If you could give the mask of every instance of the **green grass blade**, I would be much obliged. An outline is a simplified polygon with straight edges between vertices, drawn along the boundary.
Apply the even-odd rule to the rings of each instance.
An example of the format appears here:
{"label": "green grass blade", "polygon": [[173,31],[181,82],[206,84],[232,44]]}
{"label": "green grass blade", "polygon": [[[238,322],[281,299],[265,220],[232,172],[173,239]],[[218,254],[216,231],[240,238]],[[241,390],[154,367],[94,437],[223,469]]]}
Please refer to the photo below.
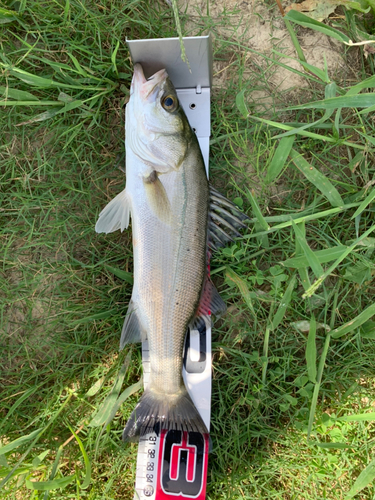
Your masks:
{"label": "green grass blade", "polygon": [[287,109],[315,109],[334,110],[338,108],[366,108],[371,107],[375,105],[375,94],[371,93],[364,93],[364,94],[340,96],[313,102],[296,106],[293,106]]}
{"label": "green grass blade", "polygon": [[295,234],[300,246],[304,253],[307,261],[313,272],[318,279],[323,275],[324,271],[317,258],[315,254],[308,245],[306,240],[303,234],[297,225],[293,222],[293,227]]}
{"label": "green grass blade", "polygon": [[359,114],[357,115],[364,115],[370,113],[372,113],[375,109],[375,105],[372,105],[367,108],[363,109],[357,113]]}
{"label": "green grass blade", "polygon": [[9,23],[15,20],[18,20],[18,13],[15,11],[8,10],[3,8],[0,8],[0,25],[2,24]]}
{"label": "green grass blade", "polygon": [[64,22],[66,22],[67,21],[70,7],[70,0],[66,0],[65,2],[64,13]]}
{"label": "green grass blade", "polygon": [[286,290],[281,300],[280,299],[280,304],[278,308],[276,313],[270,323],[269,330],[273,331],[279,326],[283,319],[292,297],[292,294],[295,286],[296,278],[297,277],[293,276],[290,281]]}
{"label": "green grass blade", "polygon": [[29,434],[21,437],[5,445],[0,448],[0,455],[4,455],[17,448],[34,439],[40,432],[41,434],[41,429],[37,429]]}
{"label": "green grass blade", "polygon": [[99,453],[98,452],[101,437],[106,429],[114,418],[122,403],[132,395],[139,391],[143,388],[143,378],[141,377],[139,381],[133,384],[122,392],[121,394],[109,409],[106,420],[102,424],[102,428],[96,440],[95,450],[95,454]]}
{"label": "green grass blade", "polygon": [[10,74],[11,74],[25,83],[40,88],[49,88],[53,86],[53,80],[48,78],[41,77],[20,69],[19,68],[15,68],[10,70]]}
{"label": "green grass blade", "polygon": [[45,89],[54,87],[61,88],[67,88],[81,90],[104,91],[108,91],[109,89],[105,87],[94,86],[86,85],[81,85],[69,84],[58,82],[48,78],[38,76],[30,73],[19,68],[10,68],[5,65],[0,63],[0,67],[3,66],[9,73],[25,83],[33,86],[39,88],[45,88]]}
{"label": "green grass blade", "polygon": [[117,308],[113,308],[113,309],[106,311],[105,311],[88,316],[75,320],[71,322],[72,325],[76,325],[90,322],[105,319],[112,316],[113,314],[117,312]]}
{"label": "green grass blade", "polygon": [[118,40],[116,44],[115,48],[112,54],[111,55],[111,60],[113,65],[114,71],[118,76],[118,71],[116,63],[116,59],[118,50],[120,46],[120,41]]}
{"label": "green grass blade", "polygon": [[[261,234],[267,234],[292,226],[292,223],[298,224],[327,217],[347,210],[359,206],[359,203],[352,203],[336,208],[334,208],[313,214],[309,215],[302,215],[304,216],[294,218],[290,217],[290,221],[286,221],[274,226],[270,227],[269,231],[260,233]],[[244,238],[251,239],[260,235],[254,232],[254,234],[244,235]],[[363,238],[364,241],[366,238]]]}
{"label": "green grass blade", "polygon": [[289,20],[304,27],[312,29],[321,32],[342,42],[349,44],[350,40],[348,37],[338,30],[311,18],[306,15],[301,13],[294,10],[290,10],[285,16],[285,19]]}
{"label": "green grass blade", "polygon": [[287,132],[273,136],[273,139],[281,138],[290,136],[291,135],[296,135],[301,134],[302,136],[303,131],[304,131],[310,128],[320,126],[332,115],[333,111],[334,110],[326,110],[323,117],[318,120],[314,122],[305,124],[299,127],[294,128]]}
{"label": "green grass blade", "polygon": [[355,240],[353,244],[348,247],[343,252],[322,276],[316,280],[308,290],[307,290],[303,296],[303,298],[308,297],[314,294],[316,290],[320,287],[323,282],[336,268],[355,248],[358,245],[364,240],[366,239],[368,235],[375,230],[375,225],[374,225],[368,230],[360,237]]}
{"label": "green grass blade", "polygon": [[351,87],[346,93],[347,97],[349,95],[353,95],[357,94],[362,90],[366,88],[371,88],[375,87],[375,76],[372,76],[368,78]]}
{"label": "green grass blade", "polygon": [[28,479],[26,479],[26,486],[28,489],[40,491],[48,491],[58,489],[63,489],[69,485],[76,478],[76,474],[70,476],[52,480],[46,481],[31,481]]}
{"label": "green grass blade", "polygon": [[129,353],[126,358],[124,363],[119,372],[114,385],[110,393],[105,400],[91,421],[89,425],[90,427],[94,427],[103,425],[107,420],[115,403],[118,398],[125,376],[130,364],[131,357],[131,353]]}
{"label": "green grass blade", "polygon": [[91,481],[91,463],[81,440],[79,437],[69,425],[69,428],[71,431],[78,444],[82,454],[84,460],[85,468],[85,477],[83,483],[82,483],[80,488],[85,489],[90,485]]}
{"label": "green grass blade", "polygon": [[354,219],[363,212],[368,205],[374,200],[375,196],[375,189],[372,189],[368,196],[365,199],[358,208],[354,214],[353,213],[352,219]]}
{"label": "green grass blade", "polygon": [[38,98],[29,92],[16,89],[13,89],[9,87],[6,87],[0,86],[0,96],[13,99],[19,101],[33,101],[40,102]]}
{"label": "green grass blade", "polygon": [[316,383],[316,376],[317,372],[316,367],[316,361],[317,357],[316,348],[316,321],[313,313],[310,320],[310,326],[306,348],[306,352],[305,355],[309,379],[312,383]]}
{"label": "green grass blade", "polygon": [[143,386],[143,378],[141,377],[139,381],[133,384],[123,391],[115,403],[108,416],[108,417],[105,422],[103,428],[104,428],[112,421],[123,402],[127,400],[130,396],[142,390]]}
{"label": "green grass blade", "polygon": [[256,199],[254,195],[250,192],[250,190],[246,188],[247,196],[249,200],[253,210],[254,216],[262,229],[262,230],[267,231],[269,230],[269,226],[267,222],[265,220],[262,214]]}
{"label": "green grass blade", "polygon": [[[5,106],[9,106],[7,107],[14,106],[49,106],[63,106],[63,103],[56,101],[34,101],[36,100],[29,101],[25,101],[5,100],[0,100],[0,107]],[[24,122],[21,124],[31,123],[31,119],[30,121]],[[36,119],[32,121],[43,121],[40,119]],[[51,112],[54,113],[52,116],[55,116],[56,112]],[[44,112],[43,115],[45,114]],[[42,115],[37,115],[40,116]]]}
{"label": "green grass blade", "polygon": [[262,367],[262,384],[266,385],[266,381],[268,362],[268,350],[269,346],[270,328],[267,327],[265,331],[264,341],[263,346]]}
{"label": "green grass blade", "polygon": [[246,104],[244,95],[246,90],[242,90],[236,95],[236,99],[235,100],[237,108],[244,118],[246,118],[248,117],[250,113],[249,112]]}
{"label": "green grass blade", "polygon": [[327,449],[345,449],[350,448],[353,446],[350,444],[348,444],[340,442],[329,442],[327,443],[311,443],[314,445],[320,448]]}
{"label": "green grass blade", "polygon": [[[58,449],[53,465],[51,473],[49,477],[49,479],[50,481],[54,479],[56,474],[58,470],[59,463],[64,450],[64,448],[62,444]],[[43,500],[47,500],[48,498],[48,491],[46,491],[44,495],[44,496]]]}
{"label": "green grass blade", "polygon": [[[306,70],[318,77],[322,82],[327,83],[330,81],[325,71],[302,60],[298,60],[298,61],[303,67]],[[296,61],[297,59],[277,51],[278,50],[273,50],[273,54],[274,53],[282,57]]]}
{"label": "green grass blade", "polygon": [[375,304],[372,304],[359,314],[356,318],[345,324],[331,331],[332,338],[337,339],[350,332],[356,329],[371,318],[375,313]]}
{"label": "green grass blade", "polygon": [[[302,285],[305,291],[311,286],[308,269],[308,262],[305,256],[304,257],[304,252],[301,246],[298,238],[295,238],[295,249],[296,259],[303,258],[306,263],[298,269],[298,273],[300,277]],[[305,223],[304,221],[299,224],[300,233],[301,231],[303,238],[305,238],[306,232],[305,227]]]}
{"label": "green grass blade", "polygon": [[328,332],[325,342],[319,363],[317,377],[317,381],[314,387],[313,397],[312,398],[309,416],[308,428],[307,433],[308,437],[310,436],[314,420],[317,403],[321,384],[324,367],[327,355],[331,336]]}
{"label": "green grass blade", "polygon": [[[348,247],[343,245],[338,245],[338,246],[322,250],[315,251],[314,254],[318,262],[322,264],[330,262],[338,258]],[[300,256],[288,259],[279,263],[285,267],[297,269],[301,269],[308,266],[309,264],[306,256]]]}
{"label": "green grass blade", "polygon": [[281,139],[275,151],[269,166],[268,167],[265,181],[268,185],[275,180],[279,175],[283,169],[292,147],[295,139],[295,135],[290,135],[289,137],[285,137]]}
{"label": "green grass blade", "polygon": [[301,47],[297,36],[290,22],[284,17],[283,20],[284,18],[285,25],[288,31],[295,49],[297,53],[299,60],[300,61],[306,62],[305,56]]}
{"label": "green grass blade", "polygon": [[123,280],[131,285],[133,285],[133,274],[126,271],[121,270],[108,265],[105,265],[105,268],[113,274],[119,278]]}
{"label": "green grass blade", "polygon": [[101,389],[106,377],[104,376],[102,376],[92,385],[86,393],[85,396],[87,397],[91,397],[98,393],[100,389]]}
{"label": "green grass blade", "polygon": [[226,269],[226,277],[230,280],[234,282],[238,288],[245,302],[255,317],[255,313],[249,290],[247,283],[234,272],[231,268],[227,266],[225,269]]}
{"label": "green grass blade", "polygon": [[[59,114],[73,110],[83,105],[83,101],[78,100],[66,104],[56,110],[50,110],[37,115],[26,121],[17,124],[18,126],[31,124],[32,123],[44,121],[54,117]],[[54,105],[59,105],[64,103],[57,103]]]}
{"label": "green grass blade", "polygon": [[70,58],[72,61],[78,73],[84,77],[87,77],[88,75],[86,71],[82,68],[79,62],[76,57],[68,52],[67,54]]}
{"label": "green grass blade", "polygon": [[326,71],[322,70],[319,68],[306,62],[301,61],[300,63],[304,68],[305,69],[309,71],[320,79],[325,83],[329,83],[330,81]]}
{"label": "green grass blade", "polygon": [[[295,134],[304,136],[319,140],[325,142],[337,144],[337,140],[334,138],[314,133],[304,130],[300,130],[297,128],[277,122],[250,115],[251,119],[268,125],[282,130],[291,131]],[[342,141],[341,144],[353,147],[353,148],[358,149],[364,150],[366,148],[363,145],[348,141]]]}
{"label": "green grass blade", "polygon": [[367,466],[360,474],[356,480],[354,484],[344,499],[351,499],[364,488],[370,484],[375,478],[375,460],[372,460]]}
{"label": "green grass blade", "polygon": [[[5,418],[3,419],[2,424],[4,425],[6,422],[20,405],[31,396],[40,389],[41,385],[42,384],[39,384],[26,390],[24,394],[19,398],[16,401],[7,413]],[[0,447],[0,456],[2,452]]]}
{"label": "green grass blade", "polygon": [[344,422],[370,422],[375,421],[375,413],[373,412],[368,412],[370,413],[358,414],[344,416],[337,418],[337,421]]}
{"label": "green grass blade", "polygon": [[326,197],[333,207],[339,207],[345,204],[337,190],[325,176],[314,167],[309,164],[296,150],[292,149],[290,155],[295,165],[316,188],[320,190],[325,197]]}

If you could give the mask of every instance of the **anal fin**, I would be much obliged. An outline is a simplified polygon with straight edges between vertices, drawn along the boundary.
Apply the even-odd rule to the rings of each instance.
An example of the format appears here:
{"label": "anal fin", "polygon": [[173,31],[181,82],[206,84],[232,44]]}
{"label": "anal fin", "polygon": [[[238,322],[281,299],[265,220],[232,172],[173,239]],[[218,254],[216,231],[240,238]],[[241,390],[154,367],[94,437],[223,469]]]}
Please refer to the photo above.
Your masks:
{"label": "anal fin", "polygon": [[195,316],[190,326],[195,329],[199,328],[204,320],[204,318],[208,317],[212,314],[216,316],[220,316],[222,314],[226,311],[226,306],[224,302],[220,296],[216,288],[213,284],[208,276],[206,276],[200,300]]}
{"label": "anal fin", "polygon": [[143,342],[147,338],[147,333],[142,324],[139,318],[137,313],[136,306],[133,300],[130,300],[127,313],[124,322],[121,334],[120,345],[120,350],[122,350],[126,344],[132,343]]}

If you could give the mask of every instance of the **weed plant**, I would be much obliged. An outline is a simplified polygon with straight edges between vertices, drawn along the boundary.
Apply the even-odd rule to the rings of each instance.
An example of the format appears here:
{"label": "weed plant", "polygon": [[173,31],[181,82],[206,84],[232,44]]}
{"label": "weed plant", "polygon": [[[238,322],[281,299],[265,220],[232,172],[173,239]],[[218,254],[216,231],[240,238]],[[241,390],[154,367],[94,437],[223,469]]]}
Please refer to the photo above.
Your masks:
{"label": "weed plant", "polygon": [[[297,37],[301,29],[320,30],[344,43],[352,36],[358,17],[349,12],[338,28],[311,23],[305,16],[289,13],[286,20],[300,63],[298,69],[276,48],[271,54],[253,53],[248,32],[238,31],[236,10],[211,18],[209,10],[203,15],[180,14],[183,35],[214,34],[214,60],[230,66],[230,78],[212,92],[211,182],[252,217],[249,231],[229,247],[221,250],[212,261],[212,276],[228,306],[228,313],[215,323],[213,348],[212,451],[209,461],[207,499],[315,499],[374,498],[374,363],[375,359],[374,252],[374,141],[372,55],[366,61],[362,46],[348,48],[347,58],[354,52],[361,63],[352,69],[350,82],[340,75],[336,78],[305,61]],[[119,353],[119,335],[132,288],[132,255],[130,231],[103,236],[93,232],[100,209],[123,188],[125,179],[119,168],[124,158],[124,112],[132,71],[125,39],[176,36],[174,16],[167,4],[144,1],[20,1],[0,7],[0,242],[1,379],[0,410],[0,499],[51,499],[55,498],[132,499],[137,446],[121,444],[121,432],[141,392],[141,355],[135,345]],[[298,101],[270,84],[269,73],[281,66],[301,75],[308,85]],[[252,93],[256,90],[267,96],[262,107]]]}

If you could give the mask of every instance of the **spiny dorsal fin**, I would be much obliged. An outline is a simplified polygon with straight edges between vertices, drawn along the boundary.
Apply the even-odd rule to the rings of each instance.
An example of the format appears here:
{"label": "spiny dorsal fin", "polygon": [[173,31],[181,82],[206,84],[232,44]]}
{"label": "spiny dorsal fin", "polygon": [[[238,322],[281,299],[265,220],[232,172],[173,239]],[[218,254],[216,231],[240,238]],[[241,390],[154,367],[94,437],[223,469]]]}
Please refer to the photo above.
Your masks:
{"label": "spiny dorsal fin", "polygon": [[222,195],[214,188],[210,184],[210,198],[209,221],[209,233],[208,244],[211,250],[215,250],[234,240],[232,239],[240,236],[239,230],[246,227],[245,221],[250,219],[244,214],[230,201]]}
{"label": "spiny dorsal fin", "polygon": [[130,203],[125,189],[114,198],[114,199],[109,202],[101,212],[95,227],[96,233],[110,233],[119,229],[123,230],[128,227],[130,212]]}

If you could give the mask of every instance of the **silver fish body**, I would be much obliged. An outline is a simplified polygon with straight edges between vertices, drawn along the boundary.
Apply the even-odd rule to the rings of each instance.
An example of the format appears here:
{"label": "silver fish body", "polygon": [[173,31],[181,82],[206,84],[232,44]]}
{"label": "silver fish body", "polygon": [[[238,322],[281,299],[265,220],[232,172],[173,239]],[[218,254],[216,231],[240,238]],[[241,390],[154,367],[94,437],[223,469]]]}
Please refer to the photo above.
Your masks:
{"label": "silver fish body", "polygon": [[183,385],[181,377],[183,344],[188,324],[196,312],[206,272],[206,241],[208,214],[208,184],[202,161],[196,147],[192,146],[179,170],[159,177],[169,199],[172,216],[169,225],[159,219],[149,205],[143,180],[136,176],[130,181],[131,190],[136,194],[132,198],[132,217],[134,264],[134,287],[132,297],[133,304],[149,342],[151,370],[150,375],[150,390],[161,391],[170,394],[180,391]]}
{"label": "silver fish body", "polygon": [[206,427],[188,394],[182,378],[183,345],[188,326],[198,322],[204,316],[225,310],[224,304],[207,276],[207,263],[209,226],[217,243],[222,244],[229,240],[228,230],[213,221],[218,217],[234,231],[243,226],[243,218],[229,202],[209,186],[198,142],[179,103],[175,90],[164,69],[146,81],[141,65],[136,65],[131,90],[131,95],[126,111],[126,188],[102,211],[96,226],[97,232],[109,232],[127,227],[131,212],[132,221],[134,264],[134,286],[121,337],[121,349],[126,343],[148,339],[150,354],[150,378],[148,387],[137,405],[124,430],[123,439],[132,439],[149,431],[170,428],[207,433]]}

